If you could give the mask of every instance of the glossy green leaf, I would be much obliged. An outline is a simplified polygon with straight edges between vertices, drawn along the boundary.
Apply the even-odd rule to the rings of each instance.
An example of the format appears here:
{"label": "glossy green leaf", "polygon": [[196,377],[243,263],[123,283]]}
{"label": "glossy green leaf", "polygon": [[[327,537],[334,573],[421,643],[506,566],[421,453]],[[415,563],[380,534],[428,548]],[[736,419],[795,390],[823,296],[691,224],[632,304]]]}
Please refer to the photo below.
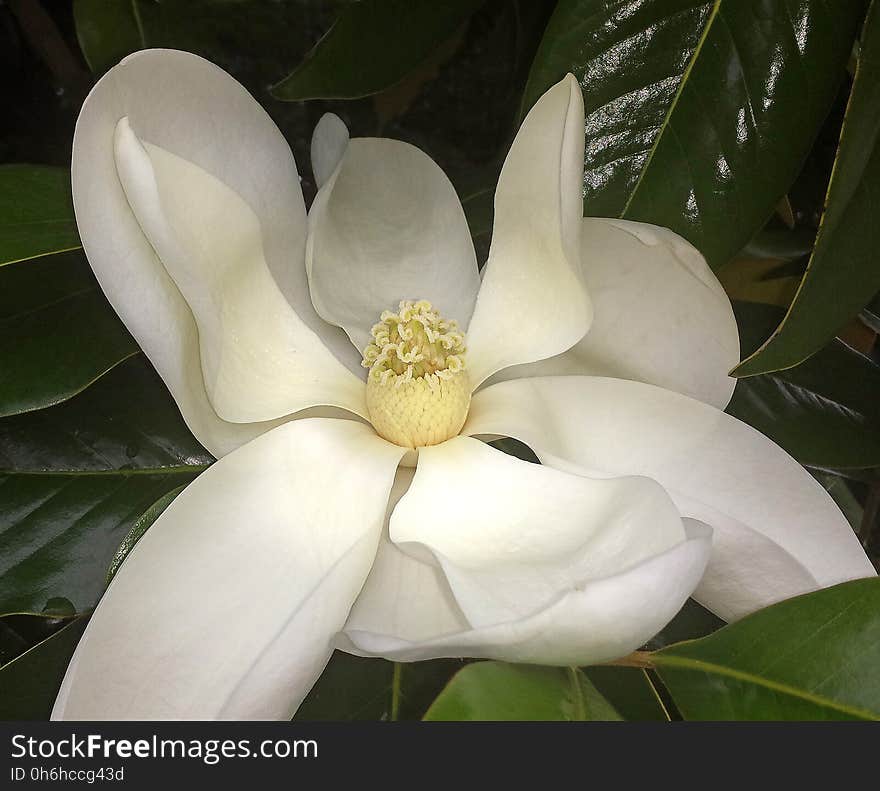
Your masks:
{"label": "glossy green leaf", "polygon": [[637,3],[596,0],[561,0],[548,26],[531,71],[523,102],[527,110],[549,86],[571,70],[583,85],[586,110],[585,214],[642,220],[671,228],[695,244],[715,269],[721,266],[762,227],[797,175],[837,92],[864,7],[864,0],[801,0],[649,0]]}
{"label": "glossy green leaf", "polygon": [[0,668],[0,720],[6,721],[19,720],[25,721],[48,720],[56,697],[71,657],[87,623],[86,616],[75,620],[56,633]]}
{"label": "glossy green leaf", "polygon": [[213,460],[189,433],[162,382],[142,357],[127,362],[87,391],[56,408],[0,420],[0,613],[42,611],[51,598],[66,597],[80,612],[94,605],[103,589],[107,571],[118,548],[138,518],[163,495],[191,480]]}
{"label": "glossy green leaf", "polygon": [[865,23],[857,69],[814,251],[799,289],[781,325],[763,346],[734,370],[735,375],[742,377],[788,368],[801,362],[827,344],[847,322],[869,303],[880,288],[880,267],[877,256],[880,245],[880,89],[880,3],[873,1]]}
{"label": "glossy green leaf", "polygon": [[363,0],[345,7],[331,28],[308,55],[301,65],[271,90],[277,99],[289,101],[323,98],[356,98],[374,94],[398,82],[459,28],[485,0],[456,0],[439,4],[432,0]]}
{"label": "glossy green leaf", "polygon": [[0,269],[0,417],[41,409],[62,402],[80,392],[122,361],[138,353],[138,347],[103,295],[81,251],[20,263]]}
{"label": "glossy green leaf", "polygon": [[149,507],[135,522],[118,547],[111,561],[106,575],[105,584],[109,585],[125,559],[140,539],[170,504],[187,486],[182,485],[164,494]]}
{"label": "glossy green leaf", "polygon": [[703,639],[674,645],[652,655],[657,671],[686,720],[807,720],[880,719],[880,579],[872,578],[846,583],[789,600],[762,610]]}
{"label": "glossy green leaf", "polygon": [[13,164],[0,166],[0,266],[53,253],[80,248],[80,243],[73,213],[70,189],[70,174],[67,168],[36,165]]}
{"label": "glossy green leaf", "polygon": [[[830,344],[806,361],[791,369],[740,379],[727,411],[767,435],[804,465],[830,470],[848,470],[880,466],[880,366],[834,339]],[[734,306],[740,328],[743,348],[748,350],[765,338],[783,312],[774,306],[736,302]]]}
{"label": "glossy green leaf", "polygon": [[423,719],[430,721],[596,721],[621,720],[620,716],[580,670],[513,664],[491,661],[470,664],[457,673],[427,711]]}
{"label": "glossy green leaf", "polygon": [[437,695],[463,663],[457,660],[436,660],[397,665],[382,659],[358,657],[338,651],[333,654],[326,668],[301,705],[293,719],[300,721],[359,721],[419,720]]}

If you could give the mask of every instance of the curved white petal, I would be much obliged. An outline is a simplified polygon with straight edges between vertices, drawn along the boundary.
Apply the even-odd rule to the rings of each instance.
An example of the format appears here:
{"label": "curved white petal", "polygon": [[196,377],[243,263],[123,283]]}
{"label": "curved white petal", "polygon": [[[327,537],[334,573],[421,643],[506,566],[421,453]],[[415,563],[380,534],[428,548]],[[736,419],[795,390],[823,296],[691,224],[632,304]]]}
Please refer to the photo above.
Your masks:
{"label": "curved white petal", "polygon": [[480,627],[524,618],[543,608],[564,593],[589,581],[615,574],[669,548],[685,539],[678,511],[660,486],[647,478],[630,477],[596,481],[516,459],[470,437],[458,437],[441,444],[421,449],[414,481],[392,513],[388,535],[395,544],[418,559],[441,566],[457,602],[471,626]]}
{"label": "curved white petal", "polygon": [[186,159],[217,177],[242,197],[260,219],[265,257],[275,279],[299,315],[339,353],[351,353],[345,335],[322,321],[311,306],[304,268],[305,212],[293,159],[286,141],[267,114],[242,86],[215,65],[189,53],[167,50],[147,50],[131,55],[110,71],[95,86],[82,107],[74,136],[72,163],[73,198],[79,232],[89,261],[108,299],[165,381],[191,430],[213,454],[220,456],[277,424],[235,425],[219,419],[208,401],[199,364],[198,333],[190,309],[155,254],[132,213],[117,174],[114,152],[114,133],[120,119],[127,116],[141,137]]}
{"label": "curved white petal", "polygon": [[700,579],[710,552],[712,531],[697,521],[683,520],[687,539],[669,549],[615,575],[587,582],[565,593],[546,607],[528,617],[490,626],[462,631],[420,641],[407,635],[358,629],[353,625],[346,625],[345,636],[349,650],[365,656],[380,656],[397,661],[412,661],[441,657],[476,657],[554,665],[585,665],[609,661],[627,654],[651,638],[677,613]]}
{"label": "curved white petal", "polygon": [[653,384],[687,395],[722,409],[728,405],[736,381],[726,373],[739,362],[739,334],[729,298],[699,252],[685,240],[668,229],[642,223],[598,218],[584,218],[581,239],[581,259],[584,277],[595,310],[590,330],[579,343],[561,355],[531,364],[513,367],[499,373],[498,380],[551,375],[594,375],[629,379]]}
{"label": "curved white petal", "polygon": [[700,602],[729,620],[806,590],[875,574],[847,521],[827,493],[798,463],[756,430],[713,407],[674,392],[646,384],[617,379],[571,376],[523,379],[496,384],[475,395],[463,434],[508,435],[528,444],[545,464],[569,471],[612,476],[627,474],[645,475],[658,481],[671,495],[682,515],[696,518],[712,526],[718,536],[710,568],[700,590]]}
{"label": "curved white petal", "polygon": [[265,261],[260,220],[240,196],[214,176],[185,159],[137,137],[126,117],[117,124],[115,147],[117,171],[130,207],[149,242],[191,308],[198,328],[202,370],[208,396],[220,418],[241,423],[270,420],[314,406],[336,406],[367,417],[364,383],[335,358],[318,336],[297,315],[279,289]]}
{"label": "curved white petal", "polygon": [[332,113],[325,113],[316,124],[312,137],[310,150],[312,167],[317,187],[320,189],[329,180],[342,158],[348,145],[350,137],[348,129],[343,121],[336,115]]}
{"label": "curved white petal", "polygon": [[401,449],[381,440],[367,427],[352,421],[311,419],[287,423],[229,454],[203,474],[174,501],[132,550],[99,604],[75,652],[55,704],[53,719],[288,719],[321,672],[331,653],[330,641],[343,624],[373,561]]}
{"label": "curved white petal", "polygon": [[527,115],[511,147],[502,170],[495,195],[492,243],[477,302],[468,330],[468,363],[474,387],[501,368],[542,359],[561,353],[579,341],[588,330],[592,316],[592,306],[581,276],[580,253],[584,135],[584,107],[580,86],[570,74],[544,94]]}
{"label": "curved white petal", "polygon": [[427,299],[447,318],[457,320],[463,329],[470,319],[479,284],[478,268],[467,222],[455,190],[441,169],[425,154],[408,143],[380,138],[352,138],[338,166],[318,194],[310,210],[306,264],[313,303],[319,315],[343,328],[360,351],[370,340],[370,330],[384,310],[396,309],[401,299]]}
{"label": "curved white petal", "polygon": [[[387,523],[394,508],[412,481],[415,469],[400,467],[398,471],[389,501],[386,526],[372,570],[352,609],[346,624],[346,629],[396,635],[408,640],[423,640],[469,628],[458,606],[441,569],[434,564],[421,562],[400,550],[388,537]],[[359,652],[342,634],[337,640],[336,647],[353,653]]]}

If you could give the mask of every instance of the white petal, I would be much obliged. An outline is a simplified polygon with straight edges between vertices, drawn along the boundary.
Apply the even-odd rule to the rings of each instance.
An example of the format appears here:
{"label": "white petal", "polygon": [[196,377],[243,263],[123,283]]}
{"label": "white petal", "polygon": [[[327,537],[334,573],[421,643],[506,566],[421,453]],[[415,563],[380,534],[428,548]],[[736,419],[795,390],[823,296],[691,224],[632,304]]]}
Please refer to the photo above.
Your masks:
{"label": "white petal", "polygon": [[329,180],[342,158],[348,145],[350,137],[348,129],[343,121],[336,115],[332,113],[325,113],[318,122],[313,132],[311,143],[311,161],[316,183],[319,189]]}
{"label": "white petal", "polygon": [[594,307],[594,320],[587,335],[570,350],[547,360],[508,369],[497,375],[499,380],[548,375],[589,375],[615,377],[645,382],[676,391],[723,409],[728,405],[736,381],[726,373],[739,362],[739,339],[736,321],[727,295],[699,252],[685,240],[666,228],[621,220],[584,218],[581,239],[582,270]]}
{"label": "white petal", "polygon": [[107,297],[169,387],[191,430],[213,454],[220,456],[276,424],[235,425],[219,419],[207,399],[199,363],[198,332],[189,307],[162,266],[134,218],[117,175],[113,141],[117,122],[126,115],[145,138],[191,161],[222,180],[244,198],[260,218],[265,252],[271,271],[300,317],[338,351],[350,346],[342,334],[319,319],[311,305],[303,263],[305,230],[305,212],[294,163],[287,143],[267,114],[243,87],[216,66],[194,55],[168,50],[146,50],[130,56],[103,77],[86,99],[78,120],[73,144],[72,173],[73,196],[79,232],[88,258]]}
{"label": "white petal", "polygon": [[471,236],[461,204],[449,180],[428,156],[408,143],[378,138],[356,138],[350,141],[338,167],[317,195],[309,214],[309,234],[306,264],[314,307],[323,318],[343,328],[359,350],[370,341],[370,330],[385,309],[396,309],[401,299],[427,299],[447,318],[457,320],[463,329],[469,322],[480,282]]}
{"label": "white petal", "polygon": [[443,570],[457,602],[471,626],[478,627],[517,620],[543,609],[560,595],[587,582],[618,573],[684,540],[684,531],[676,508],[661,487],[647,478],[626,477],[607,480],[593,480],[522,461],[469,437],[458,437],[441,444],[421,449],[415,478],[391,516],[389,535],[394,544],[424,562],[436,562]]}
{"label": "white petal", "polygon": [[[669,492],[682,514],[711,524],[718,537],[709,572],[701,587],[701,602],[724,618],[732,619],[808,589],[875,574],[854,533],[829,495],[801,466],[762,434],[715,408],[685,396],[650,385],[617,379],[569,376],[524,379],[496,384],[475,395],[463,434],[508,435],[528,444],[545,464],[573,472],[610,475],[636,474],[654,478]],[[766,557],[756,565],[756,553]],[[772,580],[765,576],[773,568]]]}
{"label": "white petal", "polygon": [[192,310],[199,332],[202,371],[208,396],[220,418],[241,423],[269,420],[315,406],[336,406],[367,417],[364,383],[335,358],[316,333],[299,318],[280,291],[265,262],[260,219],[234,190],[191,162],[136,136],[126,117],[117,124],[115,147],[117,171],[132,210],[149,242]]}
{"label": "white petal", "polygon": [[468,364],[474,386],[502,368],[555,356],[578,342],[588,330],[592,316],[592,306],[581,276],[580,253],[584,135],[584,110],[581,89],[574,77],[569,75],[543,95],[525,118],[504,163],[495,195],[493,237],[482,284],[468,331]]}
{"label": "white petal", "polygon": [[686,540],[618,574],[589,582],[566,593],[544,609],[523,619],[443,636],[419,642],[394,634],[346,629],[346,637],[361,655],[383,656],[396,661],[412,661],[441,657],[476,657],[554,665],[584,665],[605,662],[624,656],[651,638],[677,613],[703,574],[711,545],[711,530],[692,520],[685,520]]}
{"label": "white petal", "polygon": [[314,419],[288,423],[262,436],[220,460],[185,490],[150,528],[125,561],[98,606],[73,657],[55,704],[53,719],[289,719],[323,668],[331,653],[330,641],[343,624],[373,561],[401,449],[379,439],[368,427],[349,421]]}
{"label": "white petal", "polygon": [[[467,629],[468,625],[458,606],[441,570],[435,565],[422,562],[401,551],[388,537],[387,520],[399,500],[410,484],[415,469],[400,467],[390,499],[385,531],[371,572],[349,615],[345,630],[362,631],[396,635],[407,640],[422,640]],[[351,653],[359,652],[342,634],[337,640],[336,646]]]}

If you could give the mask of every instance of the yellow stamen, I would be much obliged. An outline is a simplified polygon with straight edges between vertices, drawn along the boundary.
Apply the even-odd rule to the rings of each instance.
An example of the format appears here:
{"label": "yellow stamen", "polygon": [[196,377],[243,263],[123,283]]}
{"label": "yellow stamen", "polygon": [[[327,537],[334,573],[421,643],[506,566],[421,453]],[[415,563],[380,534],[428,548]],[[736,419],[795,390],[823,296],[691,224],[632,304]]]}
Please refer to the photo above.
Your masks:
{"label": "yellow stamen", "polygon": [[465,338],[455,322],[444,319],[427,300],[413,301],[400,301],[398,312],[384,311],[371,332],[373,340],[364,350],[362,365],[369,369],[367,384],[367,403],[374,429],[384,438],[396,444],[409,448],[438,444],[458,434],[466,418],[470,400],[470,382],[465,366]]}

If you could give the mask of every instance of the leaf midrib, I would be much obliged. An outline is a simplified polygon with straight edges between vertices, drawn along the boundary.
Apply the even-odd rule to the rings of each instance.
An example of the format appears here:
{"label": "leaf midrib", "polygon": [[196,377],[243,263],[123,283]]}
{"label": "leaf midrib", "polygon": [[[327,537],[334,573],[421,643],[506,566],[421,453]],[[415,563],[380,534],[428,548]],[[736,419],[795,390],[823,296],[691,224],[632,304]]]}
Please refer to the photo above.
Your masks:
{"label": "leaf midrib", "polygon": [[626,202],[619,214],[620,217],[625,217],[650,167],[661,140],[668,129],[671,129],[671,120],[679,101],[710,32],[720,10],[723,0],[714,0],[712,8],[707,19],[703,30],[692,55],[683,73],[677,89],[654,138],[647,158],[641,168],[638,179],[630,192]]}
{"label": "leaf midrib", "polygon": [[861,719],[872,721],[880,720],[880,716],[872,712],[843,704],[815,693],[745,671],[703,660],[667,654],[656,653],[652,657],[652,663],[660,669],[664,667],[703,672],[728,677],[808,702],[816,706],[833,710]]}

